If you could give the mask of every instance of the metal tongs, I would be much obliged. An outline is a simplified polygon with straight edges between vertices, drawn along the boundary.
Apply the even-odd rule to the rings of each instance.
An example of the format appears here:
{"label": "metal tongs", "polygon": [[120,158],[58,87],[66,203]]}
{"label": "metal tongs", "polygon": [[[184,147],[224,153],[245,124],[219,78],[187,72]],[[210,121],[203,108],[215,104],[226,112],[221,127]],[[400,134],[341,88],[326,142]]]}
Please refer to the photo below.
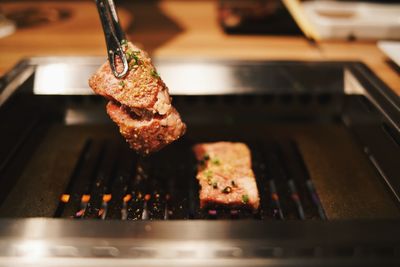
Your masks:
{"label": "metal tongs", "polygon": [[[108,52],[107,52],[110,65],[114,75],[117,78],[123,78],[127,73],[129,68],[127,59],[123,50],[122,47],[123,42],[126,42],[125,34],[120,26],[118,17],[115,6],[113,0],[95,0],[97,6],[105,37]],[[116,56],[118,56],[122,62],[123,66],[122,72],[118,72],[116,66]]]}

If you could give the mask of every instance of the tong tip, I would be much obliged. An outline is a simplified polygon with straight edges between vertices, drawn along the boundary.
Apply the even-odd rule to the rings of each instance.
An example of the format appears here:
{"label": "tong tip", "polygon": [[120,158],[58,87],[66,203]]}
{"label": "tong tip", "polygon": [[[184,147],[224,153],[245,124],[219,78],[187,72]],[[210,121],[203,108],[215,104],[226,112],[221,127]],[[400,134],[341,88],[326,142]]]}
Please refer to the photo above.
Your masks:
{"label": "tong tip", "polygon": [[[121,78],[125,77],[128,72],[129,68],[129,67],[125,53],[122,50],[122,48],[118,48],[116,52],[112,50],[109,50],[109,60],[111,68],[115,77],[120,79]],[[122,62],[123,66],[123,68],[121,72],[118,71],[115,62],[115,57],[118,56]]]}

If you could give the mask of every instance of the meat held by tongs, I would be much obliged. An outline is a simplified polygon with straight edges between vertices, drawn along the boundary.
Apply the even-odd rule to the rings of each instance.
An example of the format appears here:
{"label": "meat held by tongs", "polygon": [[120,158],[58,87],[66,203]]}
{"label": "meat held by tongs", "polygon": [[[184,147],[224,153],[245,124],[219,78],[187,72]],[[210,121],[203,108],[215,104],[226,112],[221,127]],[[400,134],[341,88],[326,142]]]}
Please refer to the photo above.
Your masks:
{"label": "meat held by tongs", "polygon": [[125,35],[120,27],[113,0],[96,0],[106,40],[108,53],[108,61],[103,64],[89,80],[89,85],[95,93],[103,96],[109,100],[106,109],[112,120],[119,126],[120,132],[133,149],[141,154],[148,154],[158,150],[179,138],[185,133],[186,126],[182,121],[178,112],[173,108],[167,87],[158,74],[147,53],[126,40]]}

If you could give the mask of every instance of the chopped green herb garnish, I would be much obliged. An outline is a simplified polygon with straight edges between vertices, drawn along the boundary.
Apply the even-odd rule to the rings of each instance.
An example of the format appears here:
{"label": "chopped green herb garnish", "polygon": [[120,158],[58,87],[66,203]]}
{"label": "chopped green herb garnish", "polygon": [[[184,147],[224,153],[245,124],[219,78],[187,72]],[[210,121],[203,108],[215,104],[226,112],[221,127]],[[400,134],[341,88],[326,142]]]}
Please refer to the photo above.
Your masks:
{"label": "chopped green herb garnish", "polygon": [[128,41],[125,39],[121,41],[121,45],[127,45]]}
{"label": "chopped green herb garnish", "polygon": [[249,202],[249,198],[247,194],[243,195],[242,196],[242,201],[245,205],[246,204]]}
{"label": "chopped green herb garnish", "polygon": [[229,186],[225,187],[222,191],[222,193],[223,193],[227,194],[232,192],[232,188]]}
{"label": "chopped green herb garnish", "polygon": [[135,65],[139,64],[140,60],[138,56],[140,52],[136,51],[134,53],[133,51],[132,59],[136,60],[135,61]]}
{"label": "chopped green herb garnish", "polygon": [[140,51],[133,51],[130,49],[129,48],[126,52],[126,56],[129,63],[129,66],[132,67],[134,65],[138,65],[140,61],[139,57],[138,56],[140,53]]}
{"label": "chopped green herb garnish", "polygon": [[160,77],[156,70],[154,69],[151,70],[151,75],[155,78],[159,78]]}
{"label": "chopped green herb garnish", "polygon": [[120,86],[123,87],[125,86],[125,83],[122,79],[119,83]]}
{"label": "chopped green herb garnish", "polygon": [[128,49],[125,53],[126,57],[128,62],[130,63],[132,59],[133,51],[130,49]]}
{"label": "chopped green herb garnish", "polygon": [[216,165],[220,165],[220,162],[218,158],[213,158],[211,161],[212,163]]}
{"label": "chopped green herb garnish", "polygon": [[212,178],[213,174],[211,170],[206,170],[204,173],[207,178],[210,179]]}

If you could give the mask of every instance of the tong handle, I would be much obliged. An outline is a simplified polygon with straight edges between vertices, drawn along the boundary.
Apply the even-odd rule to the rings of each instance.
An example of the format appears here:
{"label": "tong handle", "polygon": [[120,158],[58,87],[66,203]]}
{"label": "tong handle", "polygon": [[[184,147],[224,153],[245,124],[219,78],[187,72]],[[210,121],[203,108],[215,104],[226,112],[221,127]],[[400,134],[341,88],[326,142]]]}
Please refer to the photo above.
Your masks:
{"label": "tong handle", "polygon": [[[119,21],[115,6],[113,0],[95,0],[97,6],[105,37],[107,48],[108,59],[113,73],[116,78],[123,78],[127,74],[128,70],[128,64],[127,59],[123,51],[121,43],[125,39],[125,35],[119,23]],[[122,72],[118,72],[115,63],[115,57],[117,56],[120,58],[123,64],[123,68]]]}
{"label": "tong handle", "polygon": [[119,19],[117,13],[113,0],[106,0],[107,3],[108,1],[108,6],[109,8],[112,21],[112,25],[113,25],[115,30],[116,36],[120,42],[126,39],[125,34],[122,29],[119,23]]}

